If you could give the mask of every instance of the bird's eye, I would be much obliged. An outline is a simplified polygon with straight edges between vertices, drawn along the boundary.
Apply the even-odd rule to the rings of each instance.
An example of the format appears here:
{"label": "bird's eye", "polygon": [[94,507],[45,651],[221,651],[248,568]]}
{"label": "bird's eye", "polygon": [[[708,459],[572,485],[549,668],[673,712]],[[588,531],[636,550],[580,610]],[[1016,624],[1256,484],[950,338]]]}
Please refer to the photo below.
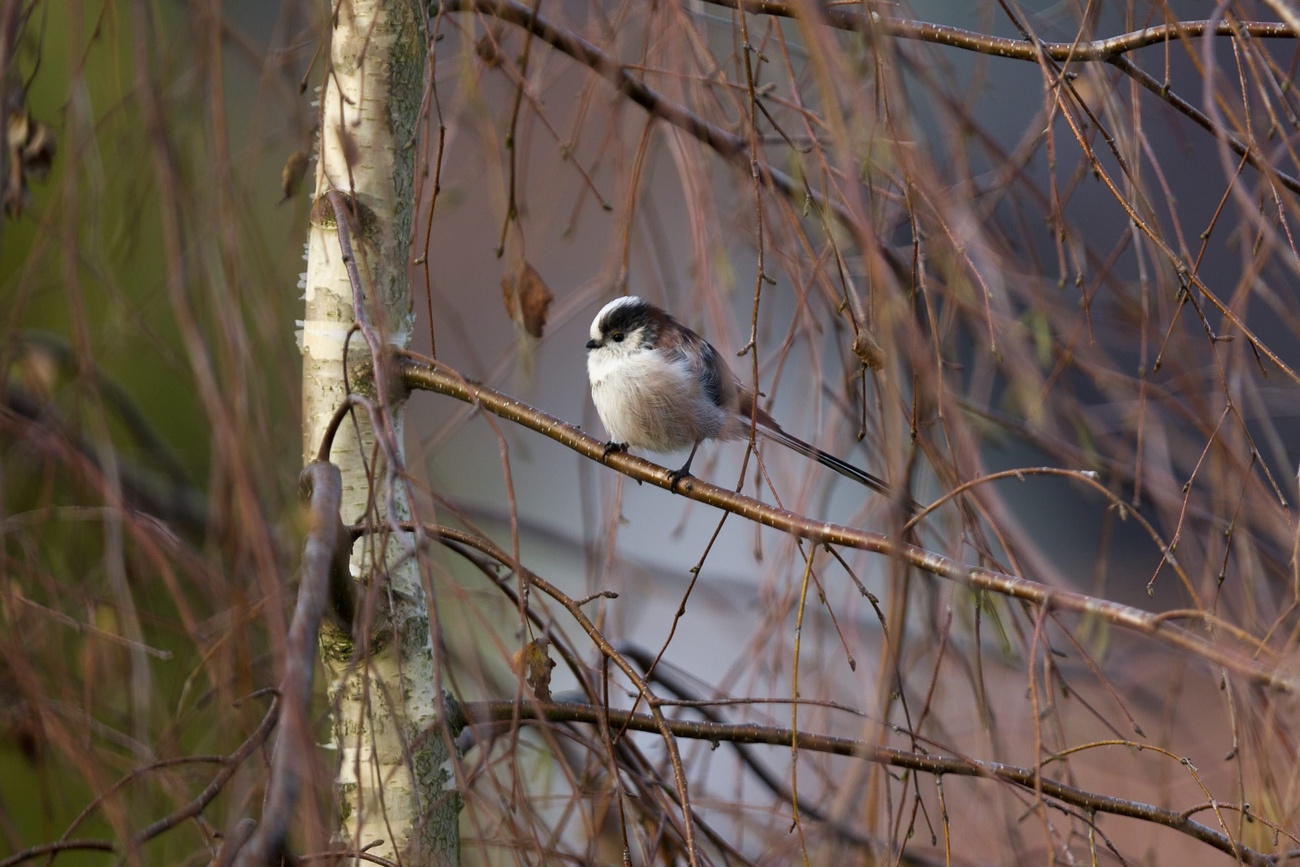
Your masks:
{"label": "bird's eye", "polygon": [[610,336],[613,341],[618,342],[623,342],[625,335],[623,331],[613,331]]}

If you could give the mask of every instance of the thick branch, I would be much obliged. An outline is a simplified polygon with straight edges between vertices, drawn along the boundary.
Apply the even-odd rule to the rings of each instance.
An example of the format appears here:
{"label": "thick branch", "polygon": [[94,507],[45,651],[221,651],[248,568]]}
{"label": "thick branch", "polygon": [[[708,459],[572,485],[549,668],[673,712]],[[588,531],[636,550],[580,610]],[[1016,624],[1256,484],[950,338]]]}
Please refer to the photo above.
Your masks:
{"label": "thick branch", "polygon": [[[1009,783],[1091,812],[1109,813],[1143,820],[1174,829],[1240,859],[1241,863],[1262,866],[1276,863],[1272,857],[1238,843],[1230,835],[1189,818],[1184,813],[1136,801],[1102,795],[1040,775],[1039,770],[964,757],[928,755],[853,739],[794,731],[787,728],[749,724],[727,724],[709,721],[670,719],[665,723],[673,736],[719,743],[762,744],[789,749],[793,743],[798,749],[852,757],[935,776],[951,775],[987,778]],[[473,723],[528,721],[577,722],[609,725],[643,732],[661,732],[662,724],[651,716],[598,706],[575,703],[488,701],[460,704],[466,722]]]}
{"label": "thick branch", "polygon": [[629,477],[675,492],[694,500],[817,543],[855,548],[880,554],[973,589],[987,591],[1050,609],[1094,615],[1114,624],[1149,636],[1179,650],[1188,652],[1257,683],[1291,692],[1300,690],[1300,676],[1261,646],[1252,648],[1252,655],[1219,645],[1164,620],[1160,615],[1086,594],[1051,587],[1022,577],[958,562],[936,552],[894,540],[889,536],[805,517],[694,478],[686,478],[673,487],[673,474],[667,469],[624,452],[607,453],[607,444],[574,426],[493,389],[467,381],[441,364],[405,354],[402,368],[406,384],[413,389],[431,390],[477,405],[498,416],[533,429],[594,460],[601,461]]}
{"label": "thick branch", "polygon": [[277,861],[283,850],[303,774],[311,765],[315,749],[310,709],[319,629],[330,596],[331,574],[340,569],[346,570],[349,537],[340,520],[341,484],[340,472],[332,463],[312,462],[301,473],[301,484],[308,499],[310,527],[304,547],[297,602],[286,642],[284,672],[280,685],[283,719],[274,753],[262,820],[251,840],[241,851],[236,864],[257,867]]}

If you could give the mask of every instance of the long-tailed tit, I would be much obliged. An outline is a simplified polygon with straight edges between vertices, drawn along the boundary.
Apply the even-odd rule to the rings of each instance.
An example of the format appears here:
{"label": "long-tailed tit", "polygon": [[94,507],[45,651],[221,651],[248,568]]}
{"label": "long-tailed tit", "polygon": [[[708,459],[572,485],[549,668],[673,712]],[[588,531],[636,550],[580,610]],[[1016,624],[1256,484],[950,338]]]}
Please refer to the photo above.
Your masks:
{"label": "long-tailed tit", "polygon": [[754,394],[743,386],[713,346],[663,310],[636,296],[625,296],[607,303],[591,324],[587,363],[592,395],[597,411],[611,438],[610,449],[627,447],[658,453],[691,448],[687,462],[673,474],[675,483],[687,475],[699,444],[706,439],[733,440],[748,438],[752,417],[759,433],[881,494],[892,495],[888,486],[880,479],[786,433],[769,413],[754,405]]}

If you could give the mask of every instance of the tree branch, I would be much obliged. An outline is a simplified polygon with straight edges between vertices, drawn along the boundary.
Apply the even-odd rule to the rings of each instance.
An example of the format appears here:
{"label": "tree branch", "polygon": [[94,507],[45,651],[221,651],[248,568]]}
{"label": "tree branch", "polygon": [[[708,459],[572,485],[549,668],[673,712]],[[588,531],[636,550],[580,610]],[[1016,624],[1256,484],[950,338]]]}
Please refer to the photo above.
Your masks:
{"label": "tree branch", "polygon": [[[1189,818],[1188,814],[1154,805],[1097,794],[1041,775],[1040,770],[957,756],[928,755],[849,738],[811,734],[782,727],[671,719],[665,724],[674,737],[743,744],[762,744],[788,748],[794,743],[799,749],[852,757],[938,777],[949,775],[986,778],[1012,784],[1035,795],[1039,793],[1090,812],[1102,812],[1144,820],[1176,830],[1238,858],[1241,863],[1263,867],[1277,863],[1274,857],[1240,844],[1228,834]],[[651,716],[605,707],[575,703],[485,701],[460,704],[467,723],[523,721],[607,723],[636,731],[661,732],[661,723]]]}
{"label": "tree branch", "polygon": [[933,551],[898,541],[886,535],[812,519],[688,476],[674,487],[671,471],[625,452],[607,452],[606,443],[557,418],[491,388],[465,380],[442,363],[401,352],[403,379],[410,389],[431,390],[476,405],[500,417],[537,431],[593,460],[600,461],[627,476],[816,543],[848,547],[876,553],[968,587],[1016,599],[1051,610],[1088,614],[1150,637],[1176,649],[1190,653],[1259,684],[1289,692],[1300,691],[1300,675],[1262,644],[1251,647],[1249,654],[1217,644],[1165,621],[1160,615],[1082,593],[1052,587],[1023,577],[959,562]]}
{"label": "tree branch", "polygon": [[[1074,55],[1073,43],[1048,43],[992,37],[938,25],[845,12],[843,7],[821,6],[827,24],[851,30],[874,29],[890,35],[952,45],[998,56],[1042,63],[1059,59],[1106,61],[1206,129],[1262,173],[1298,193],[1300,181],[1280,171],[1237,135],[1216,125],[1205,115],[1127,60],[1122,52],[1173,38],[1177,34],[1215,35],[1244,33],[1271,38],[1295,36],[1285,25],[1263,22],[1223,22],[1194,22],[1153,28],[1081,45],[1091,46],[1080,56]],[[653,115],[687,132],[738,167],[756,173],[763,184],[793,202],[804,198],[851,230],[859,223],[843,203],[829,198],[761,160],[751,158],[746,139],[718,127],[663,96],[630,74],[620,61],[574,33],[559,28],[516,0],[444,0],[440,6],[447,11],[475,10],[521,27],[606,78],[622,93]],[[1293,382],[1300,383],[1300,375],[1258,338],[1233,309],[1216,296],[1194,272],[1187,272],[1187,278],[1253,345]],[[1102,175],[1118,201],[1175,268],[1185,270],[1181,257],[1144,224],[1103,171]],[[766,14],[795,16],[789,4],[726,0],[720,4]],[[874,249],[905,284],[908,270],[892,248],[879,243]]]}
{"label": "tree branch", "polygon": [[262,821],[234,863],[252,867],[278,862],[285,845],[302,776],[311,765],[315,749],[310,711],[319,629],[330,596],[331,576],[341,569],[346,573],[350,536],[340,521],[341,475],[333,464],[314,462],[305,467],[299,480],[308,501],[310,526],[304,548],[298,596],[286,643],[284,669],[280,687],[283,719],[273,756]]}

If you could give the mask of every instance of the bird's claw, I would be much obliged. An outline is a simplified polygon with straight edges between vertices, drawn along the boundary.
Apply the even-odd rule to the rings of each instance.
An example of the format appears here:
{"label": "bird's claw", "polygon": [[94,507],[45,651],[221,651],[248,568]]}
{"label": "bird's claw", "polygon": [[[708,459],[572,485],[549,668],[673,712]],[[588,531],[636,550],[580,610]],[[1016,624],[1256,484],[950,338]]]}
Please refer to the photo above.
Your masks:
{"label": "bird's claw", "polygon": [[606,462],[610,454],[618,452],[623,452],[627,451],[628,447],[627,443],[623,443],[612,441],[606,443],[601,458],[602,463]]}
{"label": "bird's claw", "polygon": [[683,468],[673,471],[669,475],[669,488],[671,492],[676,493],[678,485],[684,479],[692,477],[687,468]]}

